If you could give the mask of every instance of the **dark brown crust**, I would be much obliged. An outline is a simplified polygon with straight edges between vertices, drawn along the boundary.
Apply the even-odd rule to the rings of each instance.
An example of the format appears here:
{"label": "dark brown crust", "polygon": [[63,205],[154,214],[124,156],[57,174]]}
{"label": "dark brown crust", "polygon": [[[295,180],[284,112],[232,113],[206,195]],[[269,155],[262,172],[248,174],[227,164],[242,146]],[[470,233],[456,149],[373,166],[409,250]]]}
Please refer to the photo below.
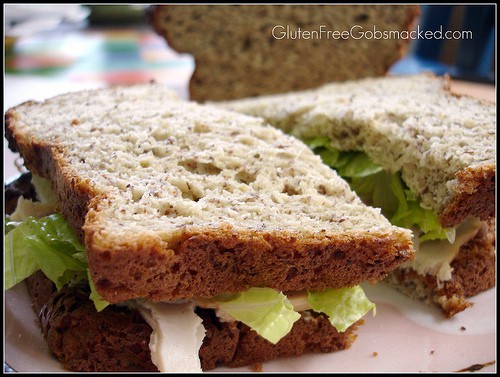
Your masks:
{"label": "dark brown crust", "polygon": [[107,300],[114,303],[133,297],[147,297],[155,301],[171,301],[178,298],[209,297],[228,292],[237,292],[253,287],[268,287],[283,291],[334,288],[356,285],[364,281],[375,282],[385,277],[386,273],[411,257],[406,251],[408,246],[389,235],[382,237],[366,235],[362,238],[345,236],[330,240],[319,235],[302,240],[289,235],[235,231],[223,228],[197,233],[185,234],[175,250],[167,250],[154,240],[143,239],[136,245],[137,249],[132,252],[128,244],[121,249],[116,244],[114,250],[107,248],[99,249],[99,245],[94,244],[96,238],[92,231],[99,229],[94,227],[85,234],[93,280],[100,294]]}
{"label": "dark brown crust", "polygon": [[[23,158],[26,168],[33,174],[52,180],[54,190],[60,199],[59,202],[59,208],[78,235],[79,239],[83,241],[84,235],[82,228],[91,198],[97,195],[92,190],[88,182],[82,181],[79,177],[67,173],[69,169],[65,166],[64,157],[64,152],[52,144],[27,139],[21,135],[15,135],[15,126],[17,119],[15,108],[8,110],[5,116],[6,125],[5,130],[5,136],[9,143],[9,147],[12,151],[19,152]],[[36,102],[30,101],[18,106],[33,104],[37,104]]]}
{"label": "dark brown crust", "polygon": [[[64,288],[56,293],[54,285],[39,271],[28,279],[28,286],[34,309],[39,317],[42,332],[48,343],[50,351],[60,360],[64,367],[72,371],[124,372],[137,371],[158,371],[150,359],[149,338],[152,330],[137,312],[124,307],[110,306],[98,313],[88,298],[88,291],[84,288]],[[291,332],[276,345],[270,343],[241,323],[219,323],[212,310],[198,309],[197,312],[201,317],[207,333],[200,351],[202,370],[209,370],[221,365],[238,367],[286,356],[297,356],[305,353],[318,352],[331,352],[348,348],[356,338],[355,330],[364,320],[359,321],[343,333],[338,333],[324,315],[310,313],[308,320],[302,319],[295,323]]]}
{"label": "dark brown crust", "polygon": [[453,227],[470,217],[478,217],[482,220],[486,220],[496,215],[495,208],[495,198],[496,164],[489,164],[469,167],[456,173],[457,183],[455,190],[455,194],[451,201],[446,206],[444,210],[440,215],[440,222],[445,227]]}
{"label": "dark brown crust", "polygon": [[420,275],[412,269],[399,268],[389,273],[386,281],[400,291],[411,297],[419,299],[429,304],[434,304],[440,307],[444,315],[449,318],[473,305],[466,299],[495,286],[496,276],[496,263],[495,242],[496,236],[494,219],[491,219],[475,237],[461,248],[458,255],[451,264],[453,271],[451,280],[438,284],[437,278],[432,275]]}

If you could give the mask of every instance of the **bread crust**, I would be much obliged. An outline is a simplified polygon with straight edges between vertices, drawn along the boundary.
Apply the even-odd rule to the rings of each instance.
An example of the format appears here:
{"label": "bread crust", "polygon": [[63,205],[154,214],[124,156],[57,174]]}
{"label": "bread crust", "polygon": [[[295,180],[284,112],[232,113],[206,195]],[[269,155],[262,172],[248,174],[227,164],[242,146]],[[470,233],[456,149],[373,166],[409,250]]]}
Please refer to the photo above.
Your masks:
{"label": "bread crust", "polygon": [[357,285],[365,280],[373,283],[385,277],[387,271],[398,266],[410,257],[405,251],[407,245],[390,234],[379,236],[352,237],[325,238],[320,235],[303,239],[291,235],[234,231],[220,228],[203,232],[184,234],[176,249],[165,249],[157,239],[139,241],[133,251],[128,244],[123,249],[103,247],[94,244],[96,238],[92,231],[88,230],[86,244],[93,250],[89,257],[93,280],[101,296],[109,302],[116,303],[131,297],[146,297],[154,301],[167,301],[198,296],[209,297],[225,293],[234,293],[253,287],[268,287],[284,291],[291,290],[336,288]]}
{"label": "bread crust", "polygon": [[495,201],[496,173],[496,164],[491,163],[477,166],[471,166],[456,173],[457,182],[454,189],[455,194],[446,205],[439,217],[441,224],[445,227],[452,227],[456,226],[469,217],[477,217],[483,220],[496,217]]}
{"label": "bread crust", "polygon": [[466,299],[474,296],[495,286],[496,278],[496,253],[495,248],[496,232],[494,219],[489,219],[475,237],[461,247],[458,255],[450,264],[453,270],[451,280],[439,282],[435,275],[420,275],[415,270],[408,268],[398,268],[390,272],[385,281],[395,288],[409,296],[430,304],[440,307],[444,315],[449,318],[473,305]]}
{"label": "bread crust", "polygon": [[[9,143],[9,147],[12,151],[21,153],[26,167],[30,173],[46,178],[53,177],[53,190],[63,199],[58,201],[58,209],[64,214],[66,219],[77,234],[79,239],[83,242],[84,238],[84,232],[82,228],[90,205],[91,199],[96,196],[95,190],[89,185],[89,180],[83,180],[66,168],[66,162],[64,159],[64,151],[60,150],[55,144],[42,141],[35,141],[16,136],[14,127],[6,126],[6,137]],[[13,125],[17,122],[18,117],[14,111],[8,111],[5,117],[6,125]],[[37,102],[30,101],[18,106],[26,106],[35,105]]]}
{"label": "bread crust", "polygon": [[[49,349],[60,361],[66,369],[77,372],[112,372],[157,371],[156,365],[152,364],[149,347],[149,339],[152,329],[137,311],[125,307],[109,306],[100,312],[96,311],[94,305],[88,298],[88,290],[84,287],[64,287],[59,293],[42,272],[37,272],[27,280],[28,287],[43,335],[48,343]],[[310,312],[302,312],[302,318],[295,323],[290,333],[275,345],[262,338],[242,323],[221,323],[215,316],[213,310],[197,308],[197,313],[202,319],[207,332],[199,353],[202,369],[210,370],[220,366],[241,367],[281,357],[301,355],[305,353],[331,352],[349,348],[356,337],[355,331],[364,321],[360,320],[341,333],[337,332],[324,315]]]}

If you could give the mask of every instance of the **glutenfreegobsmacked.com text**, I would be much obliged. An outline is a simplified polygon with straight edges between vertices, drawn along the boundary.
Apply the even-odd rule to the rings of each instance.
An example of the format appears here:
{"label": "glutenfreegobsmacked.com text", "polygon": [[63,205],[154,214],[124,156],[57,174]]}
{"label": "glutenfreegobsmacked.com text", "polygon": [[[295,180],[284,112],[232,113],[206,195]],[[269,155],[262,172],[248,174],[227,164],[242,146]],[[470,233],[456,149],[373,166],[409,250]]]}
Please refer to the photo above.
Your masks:
{"label": "glutenfreegobsmacked.com text", "polygon": [[453,40],[472,39],[473,35],[472,31],[466,30],[445,30],[442,25],[436,30],[425,30],[421,29],[419,24],[414,30],[380,30],[375,25],[371,28],[367,29],[360,25],[354,25],[348,29],[344,30],[334,30],[328,29],[326,25],[321,25],[315,29],[308,30],[300,28],[294,28],[289,25],[275,25],[271,31],[273,37],[278,40],[286,39],[299,40],[317,40],[324,39],[328,40],[353,39],[357,40],[364,39],[372,40],[409,39],[413,40],[420,39]]}

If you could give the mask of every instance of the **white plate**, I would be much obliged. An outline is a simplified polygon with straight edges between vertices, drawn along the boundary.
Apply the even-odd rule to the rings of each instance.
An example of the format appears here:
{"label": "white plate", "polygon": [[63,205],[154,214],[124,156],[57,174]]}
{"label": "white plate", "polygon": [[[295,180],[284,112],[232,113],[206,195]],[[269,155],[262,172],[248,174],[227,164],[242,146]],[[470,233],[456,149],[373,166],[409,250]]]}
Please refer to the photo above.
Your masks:
{"label": "white plate", "polygon": [[[358,337],[350,349],[328,354],[313,354],[292,358],[286,358],[263,363],[262,368],[263,372],[455,372],[481,365],[485,365],[480,371],[496,372],[496,289],[492,289],[473,298],[475,305],[451,319],[445,319],[437,309],[406,298],[384,285],[376,286],[365,286],[365,290],[370,299],[377,304],[377,313],[374,318],[370,313],[365,317],[366,324],[358,329]],[[55,358],[49,354],[46,344],[36,323],[36,319],[25,286],[21,284],[6,292],[5,303],[5,354],[7,364],[17,372],[60,372],[64,370]],[[229,371],[251,371],[251,368],[218,368],[214,372]]]}

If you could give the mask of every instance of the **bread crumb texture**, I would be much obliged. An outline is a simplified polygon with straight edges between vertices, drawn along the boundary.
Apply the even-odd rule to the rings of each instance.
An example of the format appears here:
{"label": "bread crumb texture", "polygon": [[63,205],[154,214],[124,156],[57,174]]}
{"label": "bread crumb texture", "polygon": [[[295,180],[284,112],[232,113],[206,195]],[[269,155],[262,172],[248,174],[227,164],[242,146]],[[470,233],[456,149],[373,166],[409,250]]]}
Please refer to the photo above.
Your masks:
{"label": "bread crumb texture", "polygon": [[[364,151],[372,160],[391,172],[401,171],[403,179],[414,194],[420,196],[423,206],[444,214],[441,219],[446,226],[454,226],[469,216],[479,216],[483,218],[494,216],[494,202],[496,154],[496,104],[464,96],[459,96],[449,93],[449,80],[428,75],[407,76],[390,76],[327,84],[317,89],[278,95],[224,102],[219,105],[240,112],[262,117],[275,126],[302,139],[327,136],[336,149],[348,151]],[[476,207],[476,213],[466,213],[467,209]]]}
{"label": "bread crumb texture", "polygon": [[[312,258],[311,247],[320,253],[353,243],[359,244],[358,258],[374,266],[356,278],[380,278],[392,264],[411,257],[411,234],[388,223],[379,210],[365,206],[342,179],[309,150],[305,144],[256,118],[219,109],[178,100],[173,93],[159,85],[149,84],[72,93],[53,98],[41,103],[29,102],[10,110],[7,115],[7,136],[20,151],[32,172],[53,179],[55,190],[61,199],[61,209],[85,242],[89,253],[89,260],[98,288],[112,292],[111,301],[137,295],[156,295],[165,299],[165,285],[173,284],[171,295],[178,295],[195,287],[190,280],[194,278],[207,296],[248,286],[248,282],[216,284],[211,280],[224,280],[215,273],[220,269],[236,278],[242,274],[241,266],[223,264],[229,258],[234,264],[235,250],[241,250],[241,262],[251,266],[243,273],[255,276],[266,273],[269,279],[281,276],[273,285],[279,285],[288,279],[294,253]],[[294,290],[308,283],[295,270]],[[273,266],[267,258],[279,249],[283,255],[275,254],[281,267]],[[201,272],[204,268],[214,273],[209,282]],[[257,277],[251,284],[272,284]],[[348,280],[348,265],[344,265],[343,277]],[[221,260],[209,255],[211,250],[216,251]],[[315,280],[310,265],[310,279]]]}

